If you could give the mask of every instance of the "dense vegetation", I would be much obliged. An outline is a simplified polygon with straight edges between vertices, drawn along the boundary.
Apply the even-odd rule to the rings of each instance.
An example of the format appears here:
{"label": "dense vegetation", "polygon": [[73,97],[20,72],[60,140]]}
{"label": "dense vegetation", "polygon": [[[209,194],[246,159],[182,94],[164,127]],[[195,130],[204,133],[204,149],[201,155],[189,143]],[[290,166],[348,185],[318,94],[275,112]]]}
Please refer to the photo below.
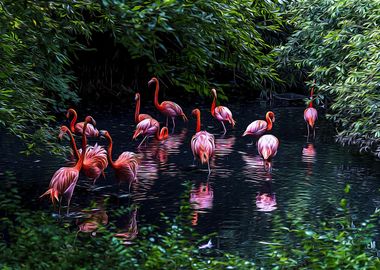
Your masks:
{"label": "dense vegetation", "polygon": [[290,22],[294,29],[292,34],[284,45],[280,49],[281,54],[280,64],[289,68],[301,70],[310,79],[316,79],[316,88],[321,102],[325,102],[329,112],[328,117],[336,124],[338,132],[338,139],[340,143],[358,145],[361,150],[375,152],[380,158],[380,30],[379,26],[380,20],[380,2],[368,0],[361,1],[349,0],[338,1],[334,0],[300,0],[291,2],[287,8]]}

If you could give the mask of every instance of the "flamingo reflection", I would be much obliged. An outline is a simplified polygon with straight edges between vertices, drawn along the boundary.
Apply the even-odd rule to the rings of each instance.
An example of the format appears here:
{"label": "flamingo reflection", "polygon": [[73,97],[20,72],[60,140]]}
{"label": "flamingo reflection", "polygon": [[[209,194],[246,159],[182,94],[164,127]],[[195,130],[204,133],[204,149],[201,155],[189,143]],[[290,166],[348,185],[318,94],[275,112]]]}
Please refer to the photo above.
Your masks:
{"label": "flamingo reflection", "polygon": [[124,245],[129,245],[133,244],[133,240],[137,238],[138,233],[137,220],[137,209],[134,209],[131,215],[130,221],[126,229],[128,229],[124,232],[117,233],[116,232],[115,237],[121,238],[121,241],[122,239]]}
{"label": "flamingo reflection", "polygon": [[312,143],[308,143],[306,147],[303,148],[302,153],[302,160],[307,166],[307,173],[309,176],[312,172],[312,164],[316,162],[316,151],[314,146]]}
{"label": "flamingo reflection", "polygon": [[215,156],[221,157],[226,156],[227,156],[233,152],[233,147],[235,143],[236,139],[235,135],[231,137],[227,138],[219,138],[215,139]]}
{"label": "flamingo reflection", "polygon": [[256,199],[256,205],[258,209],[258,211],[265,212],[269,212],[277,209],[277,205],[276,198],[275,194],[272,191],[272,182],[270,181],[265,181],[259,193],[257,194]]}
{"label": "flamingo reflection", "polygon": [[83,210],[80,212],[84,215],[85,219],[81,222],[79,224],[79,220],[77,220],[78,228],[79,226],[79,232],[90,233],[94,236],[96,235],[96,232],[98,228],[102,225],[104,225],[103,226],[108,224],[108,217],[107,212],[101,209],[93,209],[91,210]]}
{"label": "flamingo reflection", "polygon": [[245,152],[238,152],[241,154],[242,158],[245,163],[245,165],[243,168],[243,173],[246,175],[247,179],[253,180],[254,181],[271,180],[271,175],[268,169],[264,166],[271,166],[271,164],[269,161],[265,162],[259,155],[251,155]]}
{"label": "flamingo reflection", "polygon": [[207,209],[212,209],[213,205],[213,191],[209,183],[207,182],[206,184],[202,183],[196,188],[192,189],[190,195],[190,201],[191,205],[194,210],[193,216],[192,223],[194,226],[198,224],[198,214],[201,213],[205,213],[205,211],[201,211]]}

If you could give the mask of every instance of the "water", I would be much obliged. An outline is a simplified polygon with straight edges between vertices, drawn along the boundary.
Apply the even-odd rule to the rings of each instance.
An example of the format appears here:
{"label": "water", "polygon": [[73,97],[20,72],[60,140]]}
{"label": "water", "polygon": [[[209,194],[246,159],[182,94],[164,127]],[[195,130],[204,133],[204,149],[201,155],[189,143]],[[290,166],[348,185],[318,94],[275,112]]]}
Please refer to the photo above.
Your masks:
{"label": "water", "polygon": [[[129,193],[127,184],[118,185],[111,167],[106,170],[106,179],[100,178],[94,186],[82,176],[74,193],[71,209],[74,216],[95,201],[103,223],[105,211],[112,220],[112,213],[122,206],[139,205],[137,211],[119,221],[120,232],[133,232],[128,237],[134,238],[133,231],[145,224],[160,224],[160,212],[173,217],[178,211],[181,196],[185,189],[183,183],[189,181],[192,185],[192,191],[186,195],[189,201],[194,203],[191,224],[202,234],[218,232],[214,242],[221,249],[238,251],[245,255],[252,256],[262,249],[261,241],[270,241],[279,229],[290,221],[288,215],[304,218],[305,223],[332,216],[342,197],[348,198],[354,216],[359,220],[369,215],[376,207],[380,207],[380,167],[378,161],[369,156],[359,155],[354,151],[335,144],[333,127],[321,116],[317,124],[316,138],[311,145],[306,142],[306,128],[303,118],[304,107],[300,106],[289,107],[278,104],[269,108],[268,104],[255,102],[229,105],[237,122],[235,129],[222,136],[222,129],[219,123],[211,117],[208,106],[200,105],[203,128],[216,135],[216,157],[211,161],[212,174],[208,176],[207,166],[193,166],[193,158],[190,147],[190,141],[195,129],[195,121],[190,115],[192,107],[183,108],[191,121],[186,125],[177,119],[177,128],[167,141],[161,143],[152,138],[146,146],[136,149],[139,141],[131,141],[134,128],[132,109],[111,113],[92,113],[99,129],[107,129],[113,138],[114,144],[114,160],[122,151],[134,151],[140,154],[141,164],[138,176],[139,181],[133,184]],[[2,135],[0,139],[2,154],[0,158],[1,174],[6,170],[15,171],[17,180],[24,198],[30,201],[30,208],[40,208],[54,213],[48,199],[38,199],[47,188],[51,177],[58,168],[66,165],[61,159],[46,155],[40,157],[28,158],[21,156],[17,153],[20,149],[17,142],[11,137]],[[240,136],[251,121],[264,118],[265,112],[270,109],[276,113],[276,120],[272,133],[280,139],[280,148],[273,162],[273,170],[270,174],[264,170],[255,145],[249,145],[252,139]],[[156,112],[154,108],[142,105],[142,113],[148,112],[164,123],[165,118]],[[272,202],[275,198],[275,204],[257,203],[257,195]],[[351,185],[351,191],[348,195],[343,192],[347,184]],[[100,144],[106,144],[106,140],[100,140]],[[84,118],[83,112],[79,112],[81,118]],[[70,145],[66,139],[63,143]],[[66,119],[61,122],[67,125]]]}

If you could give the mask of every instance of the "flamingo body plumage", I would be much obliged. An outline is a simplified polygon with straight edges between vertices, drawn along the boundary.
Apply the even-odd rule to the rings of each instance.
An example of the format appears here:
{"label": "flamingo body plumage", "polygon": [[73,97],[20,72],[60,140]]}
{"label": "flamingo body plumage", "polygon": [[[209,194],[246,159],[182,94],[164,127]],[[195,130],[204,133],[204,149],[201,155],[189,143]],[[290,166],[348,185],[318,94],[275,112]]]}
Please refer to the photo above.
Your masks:
{"label": "flamingo body plumage", "polygon": [[[304,119],[306,123],[308,132],[307,138],[309,138],[310,132],[310,127],[313,131],[314,139],[315,137],[315,123],[318,117],[318,113],[316,109],[314,108],[313,107],[313,101],[314,85],[311,89],[310,96],[310,100],[309,107],[304,110]],[[314,82],[315,84],[315,81]]]}
{"label": "flamingo body plumage", "polygon": [[232,113],[229,108],[228,108],[224,106],[216,106],[216,104],[217,94],[215,89],[212,89],[211,91],[214,97],[211,107],[211,112],[212,116],[220,122],[221,122],[222,125],[224,130],[224,134],[226,133],[226,129],[224,123],[224,122],[228,122],[233,127],[234,127],[236,122],[235,121],[233,118]]}
{"label": "flamingo body plumage", "polygon": [[160,125],[157,120],[153,119],[155,118],[149,118],[151,119],[146,119],[142,121],[137,124],[136,129],[133,136],[133,139],[135,139],[140,135],[144,136],[144,138],[138,147],[149,137],[154,136],[159,140],[163,140],[168,138],[168,131],[166,127],[163,127],[160,132]]}
{"label": "flamingo body plumage", "polygon": [[[77,113],[74,109],[70,108],[67,112],[66,117],[69,118],[72,114],[73,118],[70,123],[70,129],[73,133],[78,135],[82,135],[83,132],[84,122],[82,122],[76,123],[77,117]],[[89,137],[97,137],[99,136],[99,132],[94,126],[95,124],[93,125],[89,123],[87,126],[86,132],[86,136]]]}
{"label": "flamingo body plumage", "polygon": [[135,115],[135,123],[137,124],[142,121],[146,119],[152,119],[152,117],[148,114],[140,114],[140,95],[141,94],[137,93],[135,95],[136,106]]}
{"label": "flamingo body plumage", "polygon": [[258,151],[261,157],[266,161],[270,161],[277,153],[277,152],[279,145],[279,141],[274,135],[266,134],[259,138],[257,145]]}
{"label": "flamingo body plumage", "polygon": [[262,120],[257,120],[250,123],[243,134],[243,136],[249,135],[251,136],[258,137],[262,135],[267,131],[270,131],[272,128],[273,124],[275,121],[275,116],[273,112],[272,111],[268,111],[266,115],[266,121]]}

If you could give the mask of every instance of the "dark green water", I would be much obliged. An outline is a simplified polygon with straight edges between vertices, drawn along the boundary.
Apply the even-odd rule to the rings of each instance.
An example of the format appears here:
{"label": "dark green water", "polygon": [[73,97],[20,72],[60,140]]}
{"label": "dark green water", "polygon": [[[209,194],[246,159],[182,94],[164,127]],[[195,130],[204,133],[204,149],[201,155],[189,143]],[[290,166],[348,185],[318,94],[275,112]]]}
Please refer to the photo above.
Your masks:
{"label": "dark green water", "polygon": [[[118,187],[111,167],[106,170],[106,179],[99,178],[95,187],[82,176],[74,193],[71,210],[73,218],[83,209],[89,207],[92,202],[97,202],[96,207],[103,209],[111,220],[113,211],[122,206],[138,205],[137,220],[138,227],[147,224],[160,224],[160,211],[169,215],[175,215],[178,211],[180,197],[185,189],[182,184],[188,180],[193,184],[193,190],[187,196],[191,202],[196,202],[191,224],[202,234],[217,232],[218,236],[212,241],[221,249],[239,251],[246,255],[252,256],[263,249],[262,241],[269,241],[278,235],[279,228],[288,223],[287,213],[304,218],[306,223],[332,216],[342,197],[348,198],[355,218],[359,220],[372,213],[375,208],[380,206],[380,162],[369,156],[360,155],[335,143],[333,128],[323,118],[322,113],[317,125],[316,138],[311,145],[306,143],[306,128],[303,118],[304,107],[300,106],[291,107],[279,104],[270,107],[265,103],[252,103],[229,105],[237,122],[235,129],[222,136],[220,124],[211,117],[208,104],[199,106],[202,113],[203,128],[214,134],[216,139],[216,154],[211,164],[213,170],[209,178],[206,166],[193,166],[193,159],[190,147],[190,141],[195,129],[195,122],[189,114],[194,107],[183,107],[190,120],[186,125],[179,120],[174,134],[165,142],[150,140],[147,146],[137,149],[138,141],[131,142],[134,126],[132,109],[115,113],[92,112],[99,129],[107,129],[112,135],[114,142],[114,159],[123,151],[134,151],[141,154],[142,161],[138,175],[139,182],[133,184],[129,195],[127,183]],[[40,157],[26,158],[17,154],[19,147],[18,143],[6,135],[1,135],[0,142],[2,153],[0,160],[2,179],[6,170],[14,171],[23,197],[28,201],[31,209],[41,208],[48,212],[55,213],[47,199],[38,199],[47,188],[51,177],[56,170],[66,164],[61,159],[46,155]],[[270,174],[264,170],[255,145],[248,145],[252,140],[241,136],[248,124],[254,120],[263,119],[266,111],[270,109],[276,113],[276,120],[272,133],[280,139],[280,148],[273,162],[273,170]],[[256,195],[266,193],[276,198],[276,205],[266,211],[257,206]],[[142,105],[142,113],[149,113],[164,123],[164,117],[155,112],[154,108]],[[348,195],[343,192],[347,184],[351,185],[351,191]],[[119,225],[125,227],[130,217],[126,217]],[[86,113],[80,111],[82,119]],[[100,140],[100,144],[106,144],[105,140]],[[62,124],[69,124],[63,119]],[[70,143],[65,139],[64,144]]]}

